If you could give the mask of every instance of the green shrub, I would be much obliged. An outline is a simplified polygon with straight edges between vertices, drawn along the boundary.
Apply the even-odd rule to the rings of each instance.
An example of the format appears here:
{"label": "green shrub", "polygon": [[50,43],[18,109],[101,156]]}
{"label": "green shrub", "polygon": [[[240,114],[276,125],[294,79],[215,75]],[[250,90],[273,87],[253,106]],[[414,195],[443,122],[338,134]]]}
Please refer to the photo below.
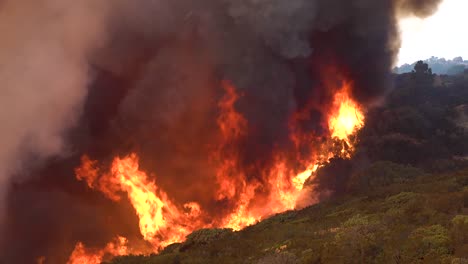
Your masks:
{"label": "green shrub", "polygon": [[[465,249],[467,244],[468,246],[468,215],[457,215],[452,219],[451,224],[451,235],[453,240],[454,246],[457,251],[462,251],[461,249]],[[468,252],[466,252],[466,256],[468,257]]]}
{"label": "green shrub", "polygon": [[352,175],[348,185],[348,189],[352,191],[365,191],[377,187],[387,186],[392,184],[399,183],[404,183],[416,178],[419,176],[424,175],[423,171],[414,167],[408,165],[404,165],[398,164],[388,161],[380,161],[376,162],[369,167],[363,170],[357,172]]}
{"label": "green shrub", "polygon": [[357,261],[356,263],[365,263],[367,258],[372,256],[371,250],[372,252],[378,245],[379,238],[377,234],[383,227],[375,217],[367,216],[363,216],[358,214],[345,221],[339,228],[335,237],[336,244],[344,258],[349,260],[353,259]]}
{"label": "green shrub", "polygon": [[406,256],[410,261],[420,260],[443,259],[447,257],[451,252],[449,232],[446,228],[440,225],[434,225],[426,227],[421,227],[414,230],[410,235],[408,239],[408,245],[406,249]]}

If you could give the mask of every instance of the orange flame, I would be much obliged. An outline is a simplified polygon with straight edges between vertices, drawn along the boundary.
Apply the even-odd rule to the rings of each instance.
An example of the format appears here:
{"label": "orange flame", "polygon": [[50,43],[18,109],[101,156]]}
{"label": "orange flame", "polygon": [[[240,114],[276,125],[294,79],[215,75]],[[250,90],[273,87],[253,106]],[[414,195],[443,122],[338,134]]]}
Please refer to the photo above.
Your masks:
{"label": "orange flame", "polygon": [[[304,189],[304,183],[311,177],[313,173],[318,167],[317,165],[312,165],[304,171],[297,173],[288,168],[285,161],[279,159],[272,168],[261,177],[268,180],[263,186],[259,183],[254,183],[246,184],[244,180],[242,186],[237,190],[240,194],[237,202],[237,206],[231,213],[226,216],[222,222],[222,226],[231,228],[234,230],[240,230],[245,227],[256,223],[272,215],[289,210],[295,209],[300,198],[307,190]],[[265,197],[259,197],[255,191],[262,187],[270,190],[269,194]],[[318,201],[314,198],[310,196],[312,203]]]}
{"label": "orange flame", "polygon": [[349,136],[353,134],[357,130],[363,127],[364,123],[364,115],[361,109],[357,103],[350,98],[350,87],[351,87],[349,83],[344,83],[343,87],[334,95],[332,111],[328,121],[328,125],[331,132],[331,137],[340,139],[341,140],[345,140],[349,145]]}
{"label": "orange flame", "polygon": [[221,226],[239,230],[244,227],[255,223],[259,218],[255,215],[251,214],[250,205],[259,184],[254,182],[247,183],[244,171],[240,170],[239,161],[239,153],[236,148],[238,144],[247,133],[248,125],[247,120],[239,113],[235,110],[235,104],[240,97],[236,92],[235,87],[225,80],[222,84],[225,94],[218,104],[220,112],[217,121],[221,134],[221,142],[218,149],[215,152],[217,162],[218,160],[216,177],[219,188],[216,199],[221,200],[226,199],[236,201],[235,209],[221,221]]}
{"label": "orange flame", "polygon": [[[223,160],[218,165],[219,167],[217,171],[216,177],[219,187],[216,198],[219,200],[235,198],[236,192],[236,186],[241,185],[243,186],[240,188],[245,188],[245,182],[238,183],[236,180],[243,179],[243,175],[231,175],[237,173],[237,154],[234,149],[227,153],[222,153],[225,148],[229,148],[229,144],[235,143],[247,133],[247,120],[239,113],[235,109],[235,104],[239,98],[233,86],[225,80],[222,84],[226,94],[220,101],[218,104],[220,111],[217,121],[218,126],[221,132],[222,142],[216,152],[216,159],[223,156]],[[234,177],[226,177],[227,175]]]}
{"label": "orange flame", "polygon": [[222,84],[226,93],[224,97],[220,101],[218,104],[220,110],[220,114],[217,120],[217,123],[220,129],[223,136],[226,140],[233,140],[238,138],[241,136],[246,134],[247,124],[247,120],[239,113],[235,109],[235,104],[240,97],[236,92],[234,86],[225,80]]}
{"label": "orange flame", "polygon": [[[236,205],[232,212],[226,216],[221,222],[222,226],[238,230],[255,223],[271,215],[288,210],[294,209],[303,191],[303,186],[305,182],[318,167],[314,164],[308,164],[303,171],[297,172],[289,168],[282,154],[277,154],[276,161],[272,167],[264,171],[261,178],[266,180],[263,183],[256,181],[247,182],[245,172],[239,168],[239,157],[234,146],[247,134],[248,124],[242,115],[236,111],[235,106],[236,101],[240,98],[235,89],[229,82],[223,82],[223,86],[226,92],[225,96],[221,100],[219,104],[220,114],[218,120],[218,126],[221,132],[221,142],[220,147],[217,152],[217,158],[222,160],[220,160],[217,172],[217,178],[219,187],[218,200],[235,198]],[[262,188],[270,190],[266,198],[258,194],[258,190]],[[226,147],[229,151],[223,152]]]}
{"label": "orange flame", "polygon": [[145,172],[139,170],[138,158],[136,154],[132,154],[122,159],[117,157],[113,161],[110,173],[104,175],[96,182],[89,179],[87,175],[93,177],[98,170],[95,166],[96,162],[91,160],[85,156],[82,159],[83,165],[76,170],[77,179],[87,179],[88,185],[97,188],[112,200],[116,200],[120,199],[118,192],[125,192],[134,208],[139,219],[139,223],[140,231],[144,239],[150,242],[155,246],[156,250],[173,243],[182,241],[191,231],[204,227],[197,219],[201,212],[199,205],[193,202],[184,205],[185,210],[181,210],[172,203],[168,198],[167,194],[158,188],[155,182],[149,180]]}
{"label": "orange flame", "polygon": [[77,243],[73,251],[68,260],[67,264],[99,264],[102,262],[105,255],[114,256],[119,256],[128,254],[127,248],[126,243],[127,245],[127,239],[123,237],[117,237],[116,241],[108,243],[104,249],[98,250],[92,250],[86,249],[84,245],[80,242]]}

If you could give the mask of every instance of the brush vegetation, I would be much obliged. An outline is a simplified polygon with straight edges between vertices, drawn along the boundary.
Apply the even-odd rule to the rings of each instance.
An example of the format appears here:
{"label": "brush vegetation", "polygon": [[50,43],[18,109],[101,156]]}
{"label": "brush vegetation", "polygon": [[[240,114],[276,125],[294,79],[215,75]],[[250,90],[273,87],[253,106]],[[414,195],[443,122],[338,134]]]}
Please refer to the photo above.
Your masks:
{"label": "brush vegetation", "polygon": [[[206,229],[197,231],[188,236],[186,242],[171,245],[158,255],[150,256],[127,256],[114,259],[112,264],[161,263],[256,263],[260,264],[315,263],[467,263],[468,255],[468,170],[434,175],[419,174],[401,184],[400,178],[395,179],[395,183],[381,185],[358,195],[349,195],[331,200],[297,211],[292,211],[274,216],[236,233],[226,229]],[[374,167],[368,173],[379,173]],[[386,163],[391,171],[394,164]],[[387,169],[381,163],[378,168]],[[415,168],[406,168],[411,171]]]}

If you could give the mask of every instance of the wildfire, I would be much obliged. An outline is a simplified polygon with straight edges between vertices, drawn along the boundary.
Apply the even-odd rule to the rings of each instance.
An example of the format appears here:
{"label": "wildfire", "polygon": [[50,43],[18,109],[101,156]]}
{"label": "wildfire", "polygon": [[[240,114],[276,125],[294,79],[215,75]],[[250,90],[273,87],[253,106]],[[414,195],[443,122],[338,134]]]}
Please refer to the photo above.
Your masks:
{"label": "wildfire", "polygon": [[[301,145],[307,145],[316,151],[305,156],[297,154],[296,164],[292,164],[288,156],[292,151],[275,153],[273,165],[264,169],[254,179],[247,177],[248,172],[241,165],[241,154],[240,147],[244,137],[248,135],[249,123],[236,108],[236,102],[241,98],[232,84],[223,81],[224,95],[217,104],[219,111],[217,122],[219,134],[211,159],[216,169],[217,190],[213,190],[213,200],[221,202],[229,202],[229,211],[220,219],[214,219],[210,222],[204,222],[207,218],[201,206],[195,202],[178,205],[143,171],[139,169],[138,156],[134,153],[123,158],[115,157],[109,172],[102,173],[97,162],[83,155],[81,166],[75,170],[77,179],[85,182],[89,187],[100,191],[110,199],[116,202],[120,200],[122,194],[126,194],[139,219],[139,226],[142,237],[153,245],[155,252],[170,244],[183,241],[188,234],[200,228],[213,227],[223,227],[238,230],[255,223],[271,215],[295,208],[303,195],[309,197],[308,205],[318,200],[313,195],[313,187],[303,188],[306,182],[323,163],[328,161],[335,154],[329,144],[318,141],[314,135],[304,134],[296,128],[293,122],[290,138],[294,144],[295,152],[300,153]],[[364,116],[362,110],[350,95],[351,85],[347,83],[335,93],[328,119],[328,127],[332,136],[352,145],[348,137],[364,125]],[[77,244],[68,264],[86,263],[99,263],[105,254],[121,255],[127,252],[125,237],[117,243],[109,243],[103,251],[87,251],[81,243]],[[294,118],[307,118],[306,114],[298,113]]]}

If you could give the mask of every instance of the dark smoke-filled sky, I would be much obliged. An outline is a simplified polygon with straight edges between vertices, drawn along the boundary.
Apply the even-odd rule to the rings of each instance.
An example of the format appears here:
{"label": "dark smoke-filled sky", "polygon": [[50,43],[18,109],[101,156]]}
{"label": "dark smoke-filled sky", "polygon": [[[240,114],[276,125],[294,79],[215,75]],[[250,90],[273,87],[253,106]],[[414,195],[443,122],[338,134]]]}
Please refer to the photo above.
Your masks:
{"label": "dark smoke-filled sky", "polygon": [[213,174],[206,160],[213,147],[212,139],[216,132],[216,102],[222,97],[221,80],[230,80],[242,96],[236,106],[251,125],[247,136],[237,148],[242,158],[241,165],[250,168],[247,178],[255,178],[257,170],[271,163],[273,148],[288,148],[288,120],[291,114],[304,108],[310,102],[317,107],[310,111],[311,118],[300,123],[302,132],[321,134],[322,108],[329,102],[332,91],[324,90],[323,79],[351,79],[354,83],[353,95],[362,105],[368,105],[391,88],[388,77],[399,48],[397,17],[409,15],[427,16],[436,10],[439,0],[199,0],[83,1],[61,0],[8,0],[0,2],[0,75],[2,112],[0,118],[2,129],[0,156],[1,203],[0,208],[1,222],[0,263],[31,263],[39,256],[46,256],[50,263],[64,263],[78,240],[90,246],[102,246],[118,234],[138,238],[137,220],[128,202],[113,203],[75,179],[74,170],[84,153],[108,165],[114,156],[137,152],[146,171],[157,172],[159,185],[181,203],[196,200],[215,216],[221,206],[212,201],[206,190],[214,187]]}

